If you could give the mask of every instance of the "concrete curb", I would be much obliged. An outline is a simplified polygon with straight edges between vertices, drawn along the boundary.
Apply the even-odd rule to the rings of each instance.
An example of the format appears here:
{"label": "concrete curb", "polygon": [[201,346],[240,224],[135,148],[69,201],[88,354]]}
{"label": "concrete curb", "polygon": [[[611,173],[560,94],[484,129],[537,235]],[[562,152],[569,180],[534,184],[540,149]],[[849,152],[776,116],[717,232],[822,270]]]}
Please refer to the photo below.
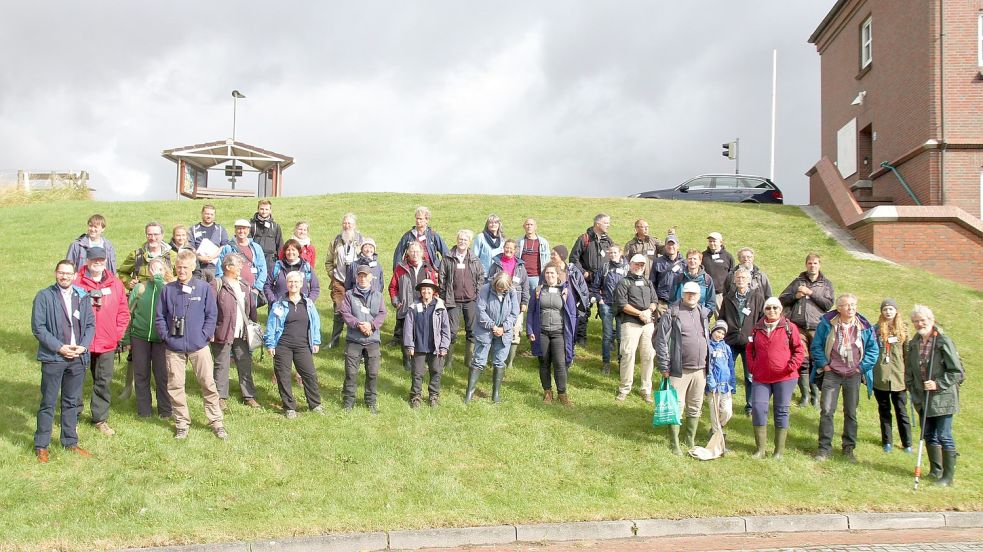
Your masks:
{"label": "concrete curb", "polygon": [[313,550],[336,552],[350,552],[384,550],[402,550],[527,542],[555,542],[584,540],[630,539],[636,537],[715,535],[733,535],[787,532],[942,528],[983,528],[983,512],[899,512],[895,513],[869,513],[693,518],[677,520],[667,519],[653,519],[510,525],[343,534],[291,539],[180,546],[151,549],[128,549],[123,552],[154,550],[158,552],[296,552]]}

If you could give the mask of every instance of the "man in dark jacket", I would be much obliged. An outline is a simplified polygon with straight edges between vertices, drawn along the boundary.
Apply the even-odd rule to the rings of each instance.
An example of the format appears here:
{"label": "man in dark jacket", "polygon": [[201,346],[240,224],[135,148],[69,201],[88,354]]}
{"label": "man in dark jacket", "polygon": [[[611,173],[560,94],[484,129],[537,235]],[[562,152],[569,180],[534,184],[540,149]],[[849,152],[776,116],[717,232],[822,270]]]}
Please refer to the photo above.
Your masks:
{"label": "man in dark jacket", "polygon": [[657,315],[662,316],[672,300],[672,287],[675,275],[685,271],[686,266],[684,257],[680,253],[680,248],[678,239],[673,233],[666,236],[663,252],[654,262],[650,275],[650,279],[656,291],[658,302],[658,308]]}
{"label": "man in dark jacket", "polygon": [[393,258],[393,272],[403,259],[407,246],[413,242],[420,244],[423,250],[423,259],[436,270],[440,269],[443,258],[448,254],[448,248],[440,235],[430,227],[431,213],[427,207],[421,206],[415,210],[415,226],[405,233],[396,245]]}
{"label": "man in dark jacket", "polygon": [[743,247],[737,251],[737,260],[738,264],[733,267],[725,284],[725,293],[733,289],[734,283],[734,277],[735,271],[742,267],[749,271],[751,278],[749,286],[751,290],[760,290],[763,297],[768,298],[772,296],[772,288],[768,276],[758,266],[754,264],[754,250],[749,247]]}
{"label": "man in dark jacket", "polygon": [[[603,269],[607,256],[607,251],[613,243],[607,233],[611,223],[609,215],[599,213],[594,217],[593,226],[587,229],[584,234],[580,235],[570,250],[569,263],[576,266],[582,271],[590,292],[590,303],[595,303],[599,295],[602,282]],[[590,305],[588,305],[586,313],[583,318],[578,320],[577,329],[577,342],[581,344],[586,343],[587,325],[590,315]]]}
{"label": "man in dark jacket", "polygon": [[654,314],[657,308],[654,286],[644,277],[645,257],[638,253],[629,261],[629,272],[615,287],[613,308],[621,322],[620,365],[620,381],[616,401],[625,401],[633,385],[636,348],[641,350],[641,394],[646,403],[652,403],[652,375],[654,367],[654,353],[652,341],[654,330]]}
{"label": "man in dark jacket", "polygon": [[165,358],[168,375],[168,388],[175,424],[175,439],[187,439],[190,423],[190,418],[185,389],[186,364],[191,363],[204,398],[206,416],[214,434],[220,439],[225,439],[229,436],[224,427],[220,399],[214,378],[213,361],[208,345],[216,330],[217,312],[215,293],[210,284],[193,277],[195,266],[195,253],[183,250],[178,256],[176,267],[176,280],[166,285],[162,293],[156,309],[155,326],[165,345]]}
{"label": "man in dark jacket", "polygon": [[718,312],[721,307],[725,285],[727,278],[735,263],[734,259],[730,253],[724,248],[722,235],[718,232],[711,232],[707,237],[708,245],[707,249],[703,252],[702,265],[707,274],[709,274],[715,285],[715,296],[716,308]]}
{"label": "man in dark jacket", "polygon": [[832,308],[834,301],[834,286],[821,272],[821,256],[817,253],[809,253],[805,260],[806,269],[786,287],[779,297],[784,309],[785,317],[798,326],[806,350],[806,354],[799,372],[799,389],[801,396],[800,407],[808,406],[811,394],[813,407],[820,408],[820,390],[818,386],[809,384],[809,376],[811,369],[811,344],[822,316]]}
{"label": "man in dark jacket", "polygon": [[34,437],[35,454],[40,463],[47,463],[55,408],[60,396],[62,406],[60,439],[62,446],[72,452],[88,458],[91,454],[78,446],[77,421],[82,405],[82,391],[86,367],[90,358],[89,348],[95,336],[95,322],[90,297],[71,285],[77,272],[71,260],[61,260],[55,267],[56,283],[39,291],[34,299],[32,311],[32,331],[39,343],[37,357],[41,364],[41,401],[37,416],[37,427]]}
{"label": "man in dark jacket", "polygon": [[263,198],[258,202],[257,211],[250,221],[251,225],[249,237],[261,247],[264,253],[267,267],[272,267],[283,245],[281,226],[273,219],[271,200]]}
{"label": "man in dark jacket", "polygon": [[469,366],[473,355],[475,344],[473,328],[477,315],[477,295],[485,281],[485,272],[480,260],[471,252],[470,245],[473,234],[470,230],[460,230],[457,235],[456,246],[449,251],[446,262],[441,267],[440,280],[443,284],[439,294],[448,312],[450,328],[450,344],[446,357],[444,368],[449,370],[452,366],[455,343],[463,316],[466,339],[464,360],[465,366]]}
{"label": "man in dark jacket", "polygon": [[372,414],[377,414],[376,397],[376,384],[381,358],[381,342],[380,329],[385,320],[387,311],[384,302],[382,293],[372,285],[373,276],[371,267],[361,264],[357,269],[353,287],[346,292],[339,310],[347,327],[345,359],[345,376],[343,390],[343,409],[350,412],[354,406],[357,383],[356,378],[360,362],[365,359],[366,375],[365,379],[364,398],[366,406]]}
{"label": "man in dark jacket", "polygon": [[[225,228],[215,222],[216,210],[213,205],[207,204],[202,207],[201,214],[201,221],[191,226],[189,237],[196,253],[206,238],[219,249],[230,242],[230,238]],[[204,279],[210,283],[214,280],[218,261],[218,252],[214,254],[199,253],[197,258],[200,264],[200,272]]]}

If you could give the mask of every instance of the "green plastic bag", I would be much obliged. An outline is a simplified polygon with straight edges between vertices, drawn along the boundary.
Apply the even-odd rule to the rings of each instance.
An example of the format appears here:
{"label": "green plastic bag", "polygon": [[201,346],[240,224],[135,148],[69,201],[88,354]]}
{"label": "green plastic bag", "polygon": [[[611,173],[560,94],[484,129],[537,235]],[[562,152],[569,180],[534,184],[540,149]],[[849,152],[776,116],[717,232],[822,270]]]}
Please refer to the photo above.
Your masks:
{"label": "green plastic bag", "polygon": [[676,390],[669,383],[669,378],[663,378],[659,390],[654,393],[654,405],[653,426],[657,427],[671,425],[681,425],[681,408]]}

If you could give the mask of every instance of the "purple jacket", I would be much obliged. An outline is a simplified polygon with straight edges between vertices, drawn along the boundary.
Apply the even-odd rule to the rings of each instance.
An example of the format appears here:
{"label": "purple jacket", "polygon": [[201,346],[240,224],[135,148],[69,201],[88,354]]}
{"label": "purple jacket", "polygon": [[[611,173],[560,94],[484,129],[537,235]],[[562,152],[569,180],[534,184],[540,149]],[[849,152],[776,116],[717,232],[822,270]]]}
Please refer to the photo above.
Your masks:
{"label": "purple jacket", "polygon": [[[207,346],[215,331],[217,319],[217,308],[214,288],[203,280],[192,278],[186,285],[176,280],[164,286],[156,308],[155,326],[167,349],[174,352],[189,353],[199,351]],[[172,331],[175,327],[175,319],[184,319],[184,335],[180,337],[172,335]]]}

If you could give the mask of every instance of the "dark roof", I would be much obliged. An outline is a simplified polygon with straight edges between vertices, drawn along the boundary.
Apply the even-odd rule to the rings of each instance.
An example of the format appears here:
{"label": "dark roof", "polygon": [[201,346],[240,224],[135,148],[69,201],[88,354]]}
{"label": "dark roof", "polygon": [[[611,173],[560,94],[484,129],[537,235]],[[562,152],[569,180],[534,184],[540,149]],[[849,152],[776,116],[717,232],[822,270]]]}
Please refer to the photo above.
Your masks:
{"label": "dark roof", "polygon": [[815,44],[821,34],[825,31],[827,27],[835,17],[839,11],[848,0],[838,0],[836,2],[809,38],[807,43]]}

